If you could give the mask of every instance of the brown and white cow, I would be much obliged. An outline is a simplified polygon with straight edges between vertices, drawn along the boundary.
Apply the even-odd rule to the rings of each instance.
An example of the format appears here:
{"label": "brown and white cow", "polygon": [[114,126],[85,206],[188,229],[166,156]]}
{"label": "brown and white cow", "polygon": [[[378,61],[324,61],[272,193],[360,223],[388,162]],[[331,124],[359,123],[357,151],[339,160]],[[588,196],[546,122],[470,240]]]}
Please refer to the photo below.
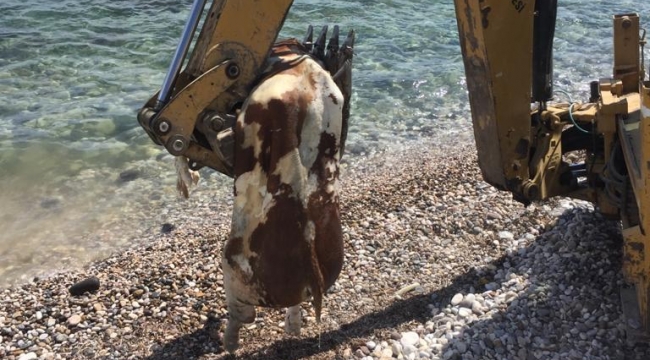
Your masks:
{"label": "brown and white cow", "polygon": [[251,93],[238,117],[235,129],[234,188],[235,196],[231,233],[223,254],[222,265],[229,317],[224,339],[225,350],[234,351],[238,346],[239,331],[243,323],[253,322],[255,318],[254,306],[275,307],[288,307],[284,330],[295,335],[301,331],[300,303],[312,297],[317,319],[320,315],[323,294],[335,281],[341,271],[343,259],[343,246],[339,207],[339,167],[344,97],[328,72],[295,41],[287,41],[274,45],[271,57],[273,61],[271,75],[262,81]]}
{"label": "brown and white cow", "polygon": [[[224,337],[224,347],[231,353],[237,348],[241,325],[255,320],[255,306],[287,308],[285,327],[286,333],[299,334],[301,325],[300,303],[312,297],[317,319],[320,320],[323,295],[339,276],[343,261],[343,245],[339,206],[339,162],[345,138],[349,113],[351,44],[354,36],[352,31],[346,41],[348,54],[321,54],[322,62],[294,39],[278,43],[272,48],[266,77],[254,88],[239,113],[235,127],[234,174],[234,199],[231,233],[223,251],[222,266],[229,318]],[[184,158],[178,158],[176,164],[179,176],[178,189],[187,197],[188,187],[199,179],[190,171]],[[331,72],[344,72],[335,83]]]}

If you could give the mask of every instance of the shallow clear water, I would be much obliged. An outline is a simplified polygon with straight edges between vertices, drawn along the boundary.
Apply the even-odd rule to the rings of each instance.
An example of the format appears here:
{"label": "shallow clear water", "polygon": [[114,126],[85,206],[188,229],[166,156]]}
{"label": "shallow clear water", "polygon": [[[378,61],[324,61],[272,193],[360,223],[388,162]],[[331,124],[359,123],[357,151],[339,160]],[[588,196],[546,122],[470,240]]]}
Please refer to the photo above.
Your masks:
{"label": "shallow clear water", "polygon": [[[24,0],[1,0],[0,15],[0,283],[24,278],[45,270],[77,265],[120,247],[133,236],[157,230],[158,220],[164,219],[165,207],[175,203],[172,163],[136,124],[135,113],[160,85],[189,10],[191,0],[73,0],[46,1]],[[345,30],[353,27],[358,33],[354,69],[353,111],[349,139],[350,156],[357,156],[423,137],[451,138],[471,133],[461,57],[452,1],[429,0],[405,1],[336,1],[296,0],[281,36],[302,38],[307,25],[338,24]],[[556,87],[575,94],[587,94],[589,81],[611,73],[611,14],[635,11],[650,18],[650,2],[630,0],[613,1],[560,1],[555,47]],[[137,172],[137,180],[127,183],[117,182],[120,172],[129,169]],[[206,173],[210,186],[229,187],[228,180]]]}

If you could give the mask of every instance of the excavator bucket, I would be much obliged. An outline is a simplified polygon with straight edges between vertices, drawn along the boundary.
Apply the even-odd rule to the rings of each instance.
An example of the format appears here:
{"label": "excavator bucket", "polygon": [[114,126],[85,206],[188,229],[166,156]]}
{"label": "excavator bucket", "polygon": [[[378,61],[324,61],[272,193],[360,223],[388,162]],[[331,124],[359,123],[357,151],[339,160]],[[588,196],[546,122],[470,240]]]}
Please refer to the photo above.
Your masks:
{"label": "excavator bucket", "polygon": [[504,1],[500,0],[455,0],[455,5],[461,48],[463,56],[479,164],[484,180],[499,189],[512,191],[516,199],[534,198],[535,187],[530,187],[528,161],[531,144],[531,100],[533,57],[533,31],[535,2],[531,0]]}

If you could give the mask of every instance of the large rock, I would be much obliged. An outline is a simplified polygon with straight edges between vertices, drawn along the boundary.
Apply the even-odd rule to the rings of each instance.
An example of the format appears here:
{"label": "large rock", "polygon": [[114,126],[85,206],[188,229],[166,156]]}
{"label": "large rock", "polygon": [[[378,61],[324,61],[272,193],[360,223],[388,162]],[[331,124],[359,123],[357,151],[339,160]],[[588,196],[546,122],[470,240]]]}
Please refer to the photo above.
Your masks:
{"label": "large rock", "polygon": [[82,295],[87,292],[92,292],[97,291],[100,287],[100,282],[98,278],[94,277],[89,278],[85,279],[76,283],[69,288],[70,294],[74,296],[78,296]]}

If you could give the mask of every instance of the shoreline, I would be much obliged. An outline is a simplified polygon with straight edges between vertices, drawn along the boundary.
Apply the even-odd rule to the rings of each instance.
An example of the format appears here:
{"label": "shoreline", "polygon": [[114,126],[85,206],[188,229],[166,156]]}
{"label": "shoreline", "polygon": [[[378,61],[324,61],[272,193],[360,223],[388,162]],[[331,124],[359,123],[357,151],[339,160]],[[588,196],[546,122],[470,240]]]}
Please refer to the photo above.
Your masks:
{"label": "shoreline", "polygon": [[[355,157],[347,163],[342,176],[342,215],[345,245],[345,263],[340,278],[326,296],[320,328],[315,324],[311,305],[303,304],[303,335],[294,339],[282,333],[283,312],[279,310],[258,308],[257,320],[242,331],[240,359],[387,359],[391,358],[470,359],[507,357],[527,359],[578,358],[648,358],[650,351],[647,345],[630,346],[626,343],[617,287],[622,285],[620,237],[615,223],[603,220],[588,204],[560,198],[525,208],[481,180],[473,146],[454,147],[452,139],[444,143],[431,140],[407,145],[403,149],[367,157]],[[219,197],[219,190],[204,185],[196,189],[189,198],[161,218],[175,226],[168,234],[160,233],[160,224],[126,250],[90,264],[14,287],[0,288],[0,356],[7,359],[104,359],[227,359],[217,339],[226,313],[219,266],[221,246],[229,233],[230,204]],[[89,276],[97,276],[102,284],[97,292],[78,297],[69,296],[68,287]]]}

